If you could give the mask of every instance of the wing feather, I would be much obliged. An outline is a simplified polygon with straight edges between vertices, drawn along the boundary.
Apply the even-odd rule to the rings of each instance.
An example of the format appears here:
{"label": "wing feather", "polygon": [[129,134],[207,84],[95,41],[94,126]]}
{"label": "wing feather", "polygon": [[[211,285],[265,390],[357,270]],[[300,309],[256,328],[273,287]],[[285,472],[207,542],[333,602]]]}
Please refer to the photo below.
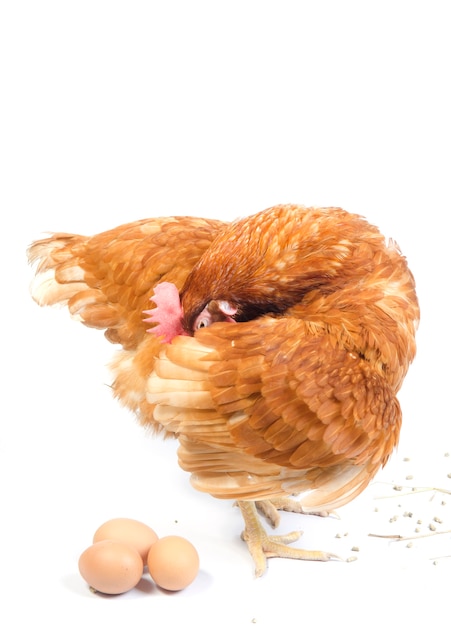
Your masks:
{"label": "wing feather", "polygon": [[[287,322],[286,318],[267,317],[236,325],[217,323],[191,337],[178,338],[164,353],[164,376],[177,379],[179,364],[183,364],[183,382],[187,395],[200,396],[191,404],[186,396],[180,404],[177,397],[166,393],[162,370],[158,364],[147,388],[148,401],[157,404],[178,405],[177,431],[181,437],[180,462],[183,467],[194,474],[193,485],[218,497],[261,498],[284,493],[288,484],[293,492],[315,489],[321,475],[334,476],[330,489],[330,503],[323,485],[321,498],[309,500],[322,506],[344,501],[346,496],[364,487],[391,452],[399,433],[399,406],[385,380],[363,359],[341,347],[328,335],[310,337],[308,326],[301,320]],[[183,406],[201,406],[205,393],[211,401],[207,411],[184,412]],[[215,413],[215,436],[210,434],[211,410]],[[205,381],[201,391],[192,384],[200,377]],[[290,347],[290,362],[283,357],[285,346]],[[200,352],[204,352],[202,360],[195,358]],[[262,479],[265,467],[268,478]]]}

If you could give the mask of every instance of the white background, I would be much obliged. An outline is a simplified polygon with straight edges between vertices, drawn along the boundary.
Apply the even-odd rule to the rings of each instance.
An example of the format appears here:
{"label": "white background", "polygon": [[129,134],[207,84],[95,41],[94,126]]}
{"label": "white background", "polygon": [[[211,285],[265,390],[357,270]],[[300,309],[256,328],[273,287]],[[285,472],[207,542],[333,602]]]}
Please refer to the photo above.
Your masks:
{"label": "white background", "polygon": [[[220,2],[10,1],[0,7],[2,278],[1,300],[2,360],[0,571],[0,622],[12,625],[43,620],[47,624],[129,624],[264,625],[298,623],[394,624],[428,619],[450,624],[451,533],[402,543],[367,537],[371,533],[411,535],[417,527],[424,533],[435,516],[437,530],[451,530],[451,495],[438,492],[410,493],[412,486],[451,489],[451,435],[450,418],[449,249],[451,105],[449,84],[451,52],[447,1],[314,2]],[[304,528],[301,545],[359,557],[352,563],[305,563],[272,559],[266,576],[256,581],[249,555],[239,537],[243,525],[236,507],[195,492],[177,465],[174,444],[148,436],[110,396],[106,364],[115,349],[99,333],[72,322],[65,310],[40,310],[28,296],[31,273],[25,258],[26,245],[49,229],[90,234],[145,216],[188,214],[230,219],[285,202],[339,206],[362,214],[399,242],[416,277],[422,312],[417,359],[400,394],[405,416],[400,448],[374,486],[333,519],[283,515],[282,530]],[[193,586],[178,594],[163,593],[146,580],[130,594],[108,598],[91,594],[78,574],[77,561],[98,525],[114,516],[134,517],[151,525],[160,535],[175,533],[189,537],[200,553],[201,571]]]}

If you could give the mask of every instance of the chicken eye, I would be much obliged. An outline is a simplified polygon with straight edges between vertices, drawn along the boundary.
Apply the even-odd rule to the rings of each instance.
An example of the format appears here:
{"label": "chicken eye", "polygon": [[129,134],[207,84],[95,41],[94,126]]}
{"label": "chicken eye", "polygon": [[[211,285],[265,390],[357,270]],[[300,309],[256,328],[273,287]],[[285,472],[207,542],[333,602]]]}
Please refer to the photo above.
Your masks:
{"label": "chicken eye", "polygon": [[196,325],[196,330],[200,330],[199,329],[208,327],[211,323],[211,321],[209,318],[205,317],[200,319],[199,319]]}

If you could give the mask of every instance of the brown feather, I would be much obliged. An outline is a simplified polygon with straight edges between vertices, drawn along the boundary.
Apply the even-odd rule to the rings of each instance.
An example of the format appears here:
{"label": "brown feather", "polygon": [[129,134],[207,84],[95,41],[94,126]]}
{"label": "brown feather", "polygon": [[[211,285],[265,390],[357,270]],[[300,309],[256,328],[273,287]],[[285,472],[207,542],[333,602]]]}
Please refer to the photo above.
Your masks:
{"label": "brown feather", "polygon": [[[415,353],[415,334],[419,315],[413,279],[398,248],[359,217],[334,209],[309,209],[282,206],[236,223],[218,237],[190,274],[181,292],[187,328],[198,312],[212,299],[227,299],[238,306],[243,324],[216,324],[197,332],[195,341],[187,338],[167,350],[172,363],[184,362],[197,372],[196,358],[189,355],[203,345],[212,349],[206,360],[212,365],[204,374],[211,387],[210,396],[233,441],[233,454],[221,444],[208,443],[208,454],[189,455],[195,445],[202,450],[202,429],[182,439],[181,466],[195,474],[194,485],[219,497],[264,498],[295,485],[302,491],[329,479],[335,486],[316,499],[309,495],[309,501],[332,507],[358,494],[389,456],[399,438],[401,415],[396,395]],[[158,403],[158,378],[150,380],[149,399]],[[271,483],[261,478],[261,461],[267,465]],[[233,480],[229,477],[244,475],[248,481]],[[223,476],[222,482],[216,459],[220,458]],[[279,480],[274,475],[274,467],[279,467]],[[245,261],[239,251],[246,250]],[[312,483],[312,468],[316,477]]]}
{"label": "brown feather", "polygon": [[195,263],[225,225],[219,221],[187,217],[145,219],[118,227],[91,237],[58,233],[33,243],[27,251],[31,263],[36,264],[36,277],[32,286],[32,297],[41,305],[66,304],[73,317],[89,327],[105,330],[105,335],[109,341],[121,344],[125,351],[115,356],[111,367],[115,378],[113,386],[115,394],[123,404],[138,414],[142,422],[160,430],[161,426],[153,419],[153,407],[145,400],[145,383],[154,366],[154,358],[161,349],[161,342],[147,333],[148,325],[143,322],[143,310],[148,309],[153,287],[160,281],[167,280],[175,282],[180,288]]}
{"label": "brown feather", "polygon": [[[189,217],[142,220],[90,237],[59,233],[31,245],[29,259],[38,265],[33,295],[40,305],[67,304],[71,313],[88,326],[104,329],[108,339],[124,347],[113,360],[114,392],[121,402],[139,415],[142,423],[179,439],[179,464],[192,475],[193,486],[220,498],[264,499],[298,492],[304,511],[331,510],[347,502],[360,493],[387,459],[398,442],[402,414],[396,397],[415,353],[415,333],[420,319],[414,280],[398,247],[362,218],[337,208],[309,208],[285,204],[229,224]],[[184,327],[191,336],[180,336],[166,344],[147,332],[142,313],[148,307],[153,287],[162,281],[173,282],[180,291]],[[233,323],[218,322],[197,331],[193,324],[203,310],[222,312],[223,302],[233,312]]]}

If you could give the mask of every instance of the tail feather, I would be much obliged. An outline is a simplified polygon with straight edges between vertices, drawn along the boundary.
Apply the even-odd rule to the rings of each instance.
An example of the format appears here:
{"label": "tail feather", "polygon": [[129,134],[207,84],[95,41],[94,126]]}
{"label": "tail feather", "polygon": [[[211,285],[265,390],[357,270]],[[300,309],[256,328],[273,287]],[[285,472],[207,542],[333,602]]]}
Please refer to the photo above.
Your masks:
{"label": "tail feather", "polygon": [[74,296],[88,289],[85,279],[84,270],[80,267],[77,249],[87,238],[77,235],[71,235],[64,233],[55,233],[49,237],[35,242],[28,248],[28,259],[31,264],[36,264],[36,274],[31,286],[31,294],[34,300],[41,306],[67,305]]}
{"label": "tail feather", "polygon": [[98,289],[93,289],[87,284],[85,271],[81,265],[83,257],[83,246],[88,238],[78,235],[71,235],[64,233],[57,233],[45,239],[34,242],[28,249],[28,257],[31,264],[36,264],[36,275],[31,284],[31,294],[34,300],[41,306],[66,305],[72,317],[88,326],[101,329],[107,328],[118,323],[117,311],[107,303],[106,296]]}
{"label": "tail feather", "polygon": [[66,305],[71,298],[80,291],[87,289],[87,285],[82,282],[60,282],[55,278],[55,269],[48,269],[43,272],[37,274],[31,285],[31,294],[33,299],[41,306]]}
{"label": "tail feather", "polygon": [[75,248],[89,239],[81,235],[74,235],[66,233],[53,233],[50,237],[33,242],[29,247],[27,251],[28,257],[30,264],[38,263],[36,272],[40,273],[48,269],[61,266],[67,261],[72,261],[76,257]]}

